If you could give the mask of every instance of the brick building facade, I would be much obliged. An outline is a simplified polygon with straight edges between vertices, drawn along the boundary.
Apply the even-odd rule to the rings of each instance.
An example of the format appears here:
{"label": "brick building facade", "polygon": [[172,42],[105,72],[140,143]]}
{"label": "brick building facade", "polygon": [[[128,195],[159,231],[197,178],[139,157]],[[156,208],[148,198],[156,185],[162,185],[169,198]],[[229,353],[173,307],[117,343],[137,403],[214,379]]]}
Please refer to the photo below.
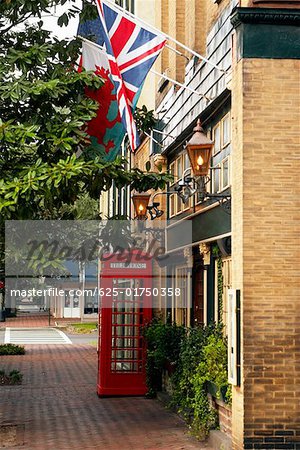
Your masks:
{"label": "brick building facade", "polygon": [[[225,413],[224,426],[231,434],[233,449],[300,449],[300,405],[299,398],[300,380],[299,251],[299,147],[300,105],[299,78],[300,38],[299,34],[300,2],[296,0],[239,0],[152,0],[156,26],[204,56],[212,63],[221,67],[227,74],[184,52],[185,58],[165,49],[155,68],[211,98],[207,100],[162,80],[155,84],[157,125],[163,134],[154,133],[155,140],[160,141],[160,146],[146,139],[131,160],[133,165],[143,169],[148,159],[156,171],[158,159],[178,179],[189,165],[184,144],[192,135],[196,122],[199,117],[206,133],[214,142],[209,188],[210,193],[228,193],[231,197],[231,215],[217,200],[199,199],[196,194],[184,205],[176,195],[160,195],[159,200],[167,218],[180,224],[182,218],[193,223],[192,243],[181,250],[184,263],[171,269],[169,279],[176,284],[186,270],[186,314],[175,304],[170,305],[169,312],[174,321],[189,326],[218,320],[217,265],[212,249],[217,246],[221,253],[222,263],[224,319],[228,326],[227,295],[230,288],[240,293],[241,317],[236,343],[240,350],[239,379],[233,386],[232,424]],[[153,89],[148,93],[152,102]],[[171,251],[178,251],[175,244]]]}
{"label": "brick building facade", "polygon": [[[233,226],[233,286],[242,290],[242,386],[233,393],[233,436],[235,448],[239,448],[244,442],[245,448],[283,448],[292,449],[300,447],[300,413],[299,390],[300,383],[299,360],[299,256],[298,236],[299,206],[296,201],[299,194],[299,127],[300,123],[299,56],[290,45],[295,33],[300,11],[242,8],[233,13],[232,20],[235,27],[237,52],[233,68],[233,144],[234,152],[232,172]],[[269,35],[269,40],[256,47],[255,41]]]}
{"label": "brick building facade", "polygon": [[[252,448],[296,449],[300,446],[299,359],[299,258],[298,234],[299,208],[297,201],[299,193],[299,94],[299,2],[259,2],[253,3],[222,2],[164,1],[156,9],[158,23],[162,29],[228,71],[229,77],[210,69],[209,65],[192,59],[187,65],[182,57],[166,51],[160,62],[162,71],[215,99],[207,104],[182,90],[178,90],[169,84],[157,94],[157,111],[164,111],[159,115],[161,129],[175,138],[167,137],[162,140],[164,156],[169,168],[184,151],[183,145],[190,135],[196,120],[200,116],[208,134],[216,140],[215,128],[229,115],[231,134],[230,151],[223,156],[230,158],[230,182],[232,198],[232,220],[228,230],[216,227],[216,222],[220,225],[220,216],[214,216],[214,225],[206,214],[207,206],[193,201],[189,208],[173,210],[169,198],[168,217],[198,217],[197,228],[208,226],[208,235],[199,235],[192,251],[195,265],[195,248],[200,244],[209,247],[225,234],[232,237],[232,253],[223,257],[224,263],[230,259],[231,274],[229,287],[239,290],[241,295],[241,386],[233,386],[232,425],[232,445],[233,449]],[[216,300],[213,296],[213,260],[201,276],[208,277],[203,281],[204,322],[217,319]],[[193,273],[191,326],[195,315],[195,277],[203,261]],[[209,211],[221,209],[218,205]],[[175,162],[176,171],[180,164]]]}

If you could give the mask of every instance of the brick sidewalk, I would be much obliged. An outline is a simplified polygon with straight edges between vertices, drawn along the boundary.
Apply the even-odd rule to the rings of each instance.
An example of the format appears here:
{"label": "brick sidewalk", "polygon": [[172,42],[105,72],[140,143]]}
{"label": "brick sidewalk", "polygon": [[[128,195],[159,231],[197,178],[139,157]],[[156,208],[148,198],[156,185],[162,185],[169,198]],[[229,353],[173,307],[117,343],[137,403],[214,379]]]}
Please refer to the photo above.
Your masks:
{"label": "brick sidewalk", "polygon": [[[5,322],[0,322],[0,328],[13,327],[43,327],[48,326],[49,320],[48,315],[44,314],[39,314],[34,316],[26,315],[24,313],[24,315],[16,317],[8,317]],[[54,325],[54,322],[52,317],[51,320],[51,324]]]}
{"label": "brick sidewalk", "polygon": [[87,345],[57,346],[26,346],[26,356],[6,356],[0,358],[1,367],[7,370],[18,369],[25,375],[21,386],[0,386],[1,406],[0,423],[25,424],[24,440],[25,444],[21,447],[9,447],[14,449],[43,450],[79,449],[84,450],[94,449],[105,450],[183,450],[204,449],[203,445],[188,435],[186,427],[178,417],[168,411],[155,400],[148,400],[144,398],[98,398],[96,394],[96,378],[97,356],[95,348]]}
{"label": "brick sidewalk", "polygon": [[[49,326],[49,317],[47,313],[38,313],[34,315],[27,314],[23,313],[25,314],[20,314],[16,317],[8,317],[5,322],[0,322],[0,328],[13,327],[27,328],[41,327],[45,327]],[[50,326],[55,326],[55,321],[62,325],[69,323],[80,322],[80,319],[73,319],[67,318],[69,319],[62,318],[58,319],[51,316],[50,319]]]}

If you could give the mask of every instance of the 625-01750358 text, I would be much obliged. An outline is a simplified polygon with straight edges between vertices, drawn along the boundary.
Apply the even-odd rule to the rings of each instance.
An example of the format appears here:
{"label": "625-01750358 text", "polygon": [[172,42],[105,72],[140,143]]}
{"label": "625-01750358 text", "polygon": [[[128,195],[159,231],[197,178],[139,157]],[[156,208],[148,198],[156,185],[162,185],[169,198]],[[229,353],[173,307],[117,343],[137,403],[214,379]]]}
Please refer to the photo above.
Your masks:
{"label": "625-01750358 text", "polygon": [[153,296],[154,297],[160,296],[165,297],[173,297],[174,295],[178,298],[181,294],[181,288],[145,288],[141,287],[133,288],[118,288],[99,288],[99,296],[113,297],[117,297],[120,295],[124,295],[127,297],[140,297],[144,296],[149,297]]}

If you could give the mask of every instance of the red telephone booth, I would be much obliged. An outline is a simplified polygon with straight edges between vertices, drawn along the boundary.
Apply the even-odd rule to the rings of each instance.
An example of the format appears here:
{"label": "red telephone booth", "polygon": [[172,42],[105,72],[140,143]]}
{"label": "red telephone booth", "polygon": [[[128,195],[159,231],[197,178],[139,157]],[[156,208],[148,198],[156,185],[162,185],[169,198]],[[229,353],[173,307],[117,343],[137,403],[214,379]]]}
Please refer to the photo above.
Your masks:
{"label": "red telephone booth", "polygon": [[97,392],[99,396],[126,395],[145,395],[147,391],[145,366],[146,350],[143,336],[142,327],[151,320],[152,314],[152,261],[148,255],[139,251],[133,251],[125,254],[104,255],[101,264],[100,284],[101,306],[99,313],[99,356]]}

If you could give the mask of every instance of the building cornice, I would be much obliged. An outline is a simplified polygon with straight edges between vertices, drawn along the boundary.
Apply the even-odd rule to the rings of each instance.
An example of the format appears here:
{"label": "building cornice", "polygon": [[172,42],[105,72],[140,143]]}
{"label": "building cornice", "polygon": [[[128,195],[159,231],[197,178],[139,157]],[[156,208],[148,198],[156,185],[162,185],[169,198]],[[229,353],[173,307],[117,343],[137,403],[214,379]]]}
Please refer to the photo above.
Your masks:
{"label": "building cornice", "polygon": [[254,59],[260,58],[267,59],[300,59],[300,36],[299,32],[300,16],[300,9],[259,8],[239,7],[233,10],[231,17],[231,22],[236,30],[236,39],[237,61],[243,58]]}
{"label": "building cornice", "polygon": [[234,9],[231,17],[231,22],[234,28],[236,28],[243,23],[252,24],[261,24],[284,25],[291,25],[296,26],[300,24],[300,9],[290,9],[268,8],[261,8],[239,7]]}

